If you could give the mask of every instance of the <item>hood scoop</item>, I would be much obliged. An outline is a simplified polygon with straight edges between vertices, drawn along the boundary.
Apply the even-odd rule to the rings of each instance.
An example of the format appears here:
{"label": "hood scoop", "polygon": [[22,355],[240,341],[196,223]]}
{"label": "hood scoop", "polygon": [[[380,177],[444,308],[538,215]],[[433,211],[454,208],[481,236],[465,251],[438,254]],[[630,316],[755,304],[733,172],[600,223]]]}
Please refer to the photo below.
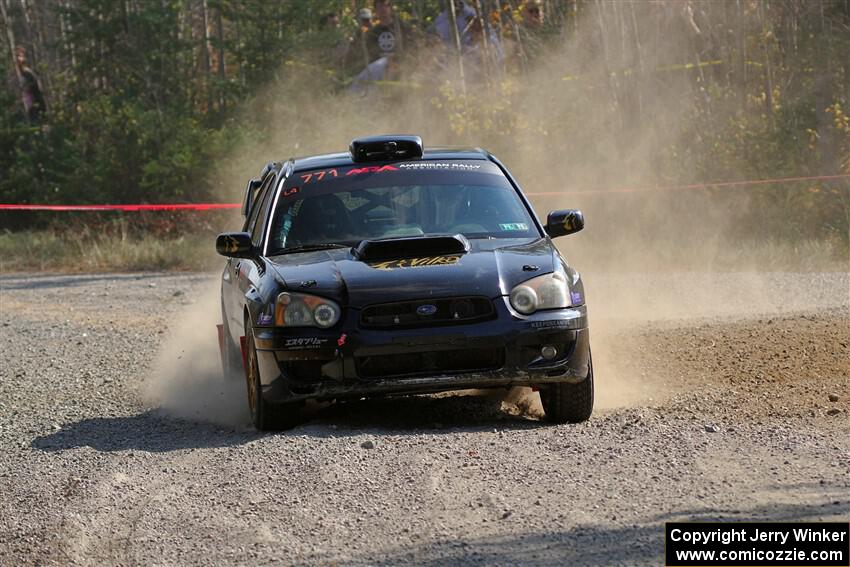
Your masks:
{"label": "hood scoop", "polygon": [[363,262],[372,262],[408,258],[463,254],[469,251],[470,247],[469,241],[461,234],[454,235],[422,236],[389,239],[371,240],[362,240],[353,250],[353,255]]}

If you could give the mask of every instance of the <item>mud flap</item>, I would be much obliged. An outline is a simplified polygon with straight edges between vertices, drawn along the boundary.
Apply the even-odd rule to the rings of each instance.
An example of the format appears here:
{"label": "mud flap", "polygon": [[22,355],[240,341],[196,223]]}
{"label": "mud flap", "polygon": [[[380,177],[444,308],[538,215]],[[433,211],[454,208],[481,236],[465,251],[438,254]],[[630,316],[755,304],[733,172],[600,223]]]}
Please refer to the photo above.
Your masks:
{"label": "mud flap", "polygon": [[[221,363],[225,373],[229,371],[227,364],[225,351],[226,345],[226,339],[224,333],[224,328],[223,324],[216,325]],[[240,348],[243,372],[244,372],[247,367],[247,361],[246,338],[245,336],[240,336]]]}

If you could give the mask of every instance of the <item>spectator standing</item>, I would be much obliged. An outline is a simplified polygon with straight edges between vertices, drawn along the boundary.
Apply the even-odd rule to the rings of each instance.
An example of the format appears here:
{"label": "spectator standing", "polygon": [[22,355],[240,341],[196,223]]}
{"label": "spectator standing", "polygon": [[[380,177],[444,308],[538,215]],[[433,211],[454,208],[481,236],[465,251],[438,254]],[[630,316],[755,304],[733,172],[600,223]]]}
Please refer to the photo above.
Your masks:
{"label": "spectator standing", "polygon": [[22,93],[22,98],[28,119],[32,123],[36,123],[40,122],[46,112],[46,105],[40,81],[38,77],[32,69],[28,65],[26,57],[26,51],[24,47],[18,46],[15,50],[15,62],[20,82]]}
{"label": "spectator standing", "polygon": [[335,12],[331,12],[324,15],[321,20],[320,25],[322,29],[327,30],[337,30],[340,26],[340,21],[339,14]]}
{"label": "spectator standing", "polygon": [[372,26],[365,34],[365,40],[368,63],[362,71],[357,75],[349,88],[350,92],[365,95],[371,93],[376,82],[397,80],[399,72],[402,67],[400,60],[406,55],[406,51],[415,41],[415,33],[413,29],[399,18],[395,12],[392,0],[375,0],[375,9],[374,14],[377,20],[372,22]]}
{"label": "spectator standing", "polygon": [[[492,29],[487,30],[483,18],[478,16],[476,10],[465,1],[456,5],[455,16],[455,23],[463,62],[465,79],[478,81],[502,69],[503,58],[502,48],[497,36]],[[450,9],[445,9],[436,17],[429,31],[432,35],[439,37],[443,45],[450,51],[446,54],[453,53],[457,50],[455,33],[451,26],[451,19]],[[451,57],[444,57],[442,64],[446,65],[450,64]]]}
{"label": "spectator standing", "polygon": [[543,26],[545,22],[544,5],[542,0],[527,0],[524,2],[522,15],[524,27],[528,30],[540,30]]}
{"label": "spectator standing", "polygon": [[340,15],[336,12],[330,12],[323,15],[320,20],[320,32],[318,35],[318,48],[323,54],[330,53],[334,65],[337,69],[344,64],[348,48],[349,42],[342,29],[340,23]]}
{"label": "spectator standing", "polygon": [[343,67],[346,74],[350,75],[354,74],[367,67],[371,61],[369,57],[367,46],[367,37],[372,27],[372,11],[368,8],[363,8],[359,10],[357,20],[358,26],[355,33],[349,42],[346,51],[343,62]]}
{"label": "spectator standing", "polygon": [[472,82],[482,82],[487,78],[494,78],[499,76],[504,61],[501,45],[494,33],[486,34],[482,18],[476,18],[471,20],[467,28],[470,40],[469,44],[462,47],[462,53],[464,61],[465,79]]}
{"label": "spectator standing", "polygon": [[[470,31],[470,24],[476,16],[475,10],[464,1],[463,1],[456,11],[456,24],[460,38],[461,45],[472,45],[472,38]],[[439,36],[443,43],[448,46],[453,46],[455,42],[453,33],[450,21],[451,17],[448,9],[445,9],[436,17],[429,31]]]}
{"label": "spectator standing", "polygon": [[395,13],[393,0],[375,0],[375,15],[378,23],[374,23],[366,36],[366,43],[369,60],[371,62],[383,57],[400,55],[404,53],[406,43],[412,42],[414,36],[412,28],[400,20]]}
{"label": "spectator standing", "polygon": [[361,8],[358,13],[358,22],[361,28],[365,28],[364,31],[368,31],[372,25],[372,11],[368,8]]}
{"label": "spectator standing", "polygon": [[510,40],[511,45],[510,58],[516,67],[526,71],[530,68],[535,57],[539,54],[544,53],[544,46],[546,39],[546,25],[543,0],[525,0],[520,7],[520,23],[514,23]]}

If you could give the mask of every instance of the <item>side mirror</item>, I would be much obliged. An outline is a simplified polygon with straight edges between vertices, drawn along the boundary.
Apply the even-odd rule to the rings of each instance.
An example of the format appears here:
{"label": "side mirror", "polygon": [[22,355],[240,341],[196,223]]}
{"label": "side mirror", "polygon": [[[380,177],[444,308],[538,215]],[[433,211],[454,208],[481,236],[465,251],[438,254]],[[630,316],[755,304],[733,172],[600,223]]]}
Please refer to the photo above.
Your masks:
{"label": "side mirror", "polygon": [[243,217],[247,217],[249,215],[254,199],[256,192],[262,184],[262,179],[258,179],[254,178],[249,181],[246,187],[242,205],[241,213]]}
{"label": "side mirror", "polygon": [[257,256],[250,233],[244,232],[232,232],[218,235],[216,239],[216,249],[217,253],[223,256],[234,258],[253,258]]}
{"label": "side mirror", "polygon": [[547,218],[547,222],[545,228],[546,233],[552,238],[571,234],[579,231],[584,228],[584,218],[583,214],[580,210],[572,209],[558,210],[550,212]]}

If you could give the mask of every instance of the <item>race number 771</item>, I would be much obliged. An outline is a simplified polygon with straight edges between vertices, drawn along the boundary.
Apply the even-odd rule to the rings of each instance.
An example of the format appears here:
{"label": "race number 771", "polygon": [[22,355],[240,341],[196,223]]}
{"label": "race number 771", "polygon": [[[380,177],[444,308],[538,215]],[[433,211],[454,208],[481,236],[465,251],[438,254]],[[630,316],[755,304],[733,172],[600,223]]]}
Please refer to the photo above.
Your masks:
{"label": "race number 771", "polygon": [[306,184],[315,181],[322,181],[325,176],[337,178],[338,177],[338,173],[337,169],[331,169],[327,170],[323,170],[315,172],[311,172],[300,175],[304,184]]}

